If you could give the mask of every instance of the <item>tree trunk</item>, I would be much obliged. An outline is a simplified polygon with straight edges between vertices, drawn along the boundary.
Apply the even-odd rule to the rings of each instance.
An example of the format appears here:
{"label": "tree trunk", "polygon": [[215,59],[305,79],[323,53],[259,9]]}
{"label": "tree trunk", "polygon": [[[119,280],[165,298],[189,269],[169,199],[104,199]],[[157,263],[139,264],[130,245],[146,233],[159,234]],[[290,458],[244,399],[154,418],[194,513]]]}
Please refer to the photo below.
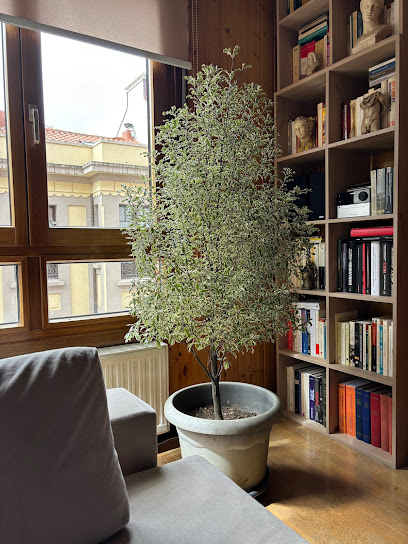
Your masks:
{"label": "tree trunk", "polygon": [[221,403],[219,385],[219,377],[217,377],[218,366],[217,363],[217,356],[212,354],[211,361],[212,387],[212,395],[214,410],[214,419],[219,420],[223,420],[221,409]]}

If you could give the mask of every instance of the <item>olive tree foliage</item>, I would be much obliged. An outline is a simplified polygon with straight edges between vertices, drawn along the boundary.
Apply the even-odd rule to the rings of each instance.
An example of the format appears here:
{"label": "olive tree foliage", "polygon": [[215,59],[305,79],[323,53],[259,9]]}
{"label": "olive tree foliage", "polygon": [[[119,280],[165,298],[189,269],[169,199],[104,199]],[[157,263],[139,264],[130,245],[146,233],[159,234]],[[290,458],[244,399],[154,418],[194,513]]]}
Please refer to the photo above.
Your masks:
{"label": "olive tree foliage", "polygon": [[167,341],[170,345],[183,342],[193,354],[212,382],[215,417],[221,420],[219,382],[222,371],[230,366],[232,357],[264,341],[274,341],[275,337],[287,331],[289,321],[293,320],[291,282],[292,273],[297,270],[300,256],[308,246],[312,228],[307,225],[307,209],[295,206],[300,190],[287,190],[285,180],[277,184],[273,161],[278,154],[272,104],[258,84],[239,84],[240,75],[250,67],[245,65],[235,69],[234,60],[239,50],[223,50],[231,59],[231,71],[211,65],[203,66],[195,77],[188,77],[190,106],[166,111],[168,121],[157,130],[156,147],[161,150],[150,153],[153,165],[152,181],[159,189],[150,195],[149,187],[126,190],[130,225],[126,230],[138,275],[131,288],[130,313],[136,318],[126,337],[140,342]]}

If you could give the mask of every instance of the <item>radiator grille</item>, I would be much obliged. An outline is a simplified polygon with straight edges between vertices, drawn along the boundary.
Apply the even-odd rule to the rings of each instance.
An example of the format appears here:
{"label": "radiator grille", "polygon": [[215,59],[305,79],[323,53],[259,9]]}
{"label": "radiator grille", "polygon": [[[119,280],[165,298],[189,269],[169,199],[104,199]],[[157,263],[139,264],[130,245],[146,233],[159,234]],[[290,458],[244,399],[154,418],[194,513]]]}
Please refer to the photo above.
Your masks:
{"label": "radiator grille", "polygon": [[159,348],[155,342],[150,344],[131,344],[99,348],[98,351],[101,362],[106,389],[120,387],[125,388],[146,402],[155,409],[157,416],[157,433],[161,434],[169,431],[169,425],[164,416],[164,404],[169,394],[168,359],[168,348],[166,344],[162,344]]}

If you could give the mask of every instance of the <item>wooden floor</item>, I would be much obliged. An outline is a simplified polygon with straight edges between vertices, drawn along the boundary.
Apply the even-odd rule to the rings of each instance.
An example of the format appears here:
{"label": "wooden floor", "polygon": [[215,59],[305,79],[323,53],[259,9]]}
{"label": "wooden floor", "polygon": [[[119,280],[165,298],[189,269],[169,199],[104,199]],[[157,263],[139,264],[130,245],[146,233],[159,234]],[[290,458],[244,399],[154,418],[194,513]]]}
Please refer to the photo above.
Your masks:
{"label": "wooden floor", "polygon": [[[286,419],[282,419],[272,430],[268,459],[271,476],[268,489],[258,500],[271,512],[311,543],[357,544],[408,544],[408,469],[393,470],[331,439]],[[180,458],[180,449],[159,454],[159,464],[164,464]]]}

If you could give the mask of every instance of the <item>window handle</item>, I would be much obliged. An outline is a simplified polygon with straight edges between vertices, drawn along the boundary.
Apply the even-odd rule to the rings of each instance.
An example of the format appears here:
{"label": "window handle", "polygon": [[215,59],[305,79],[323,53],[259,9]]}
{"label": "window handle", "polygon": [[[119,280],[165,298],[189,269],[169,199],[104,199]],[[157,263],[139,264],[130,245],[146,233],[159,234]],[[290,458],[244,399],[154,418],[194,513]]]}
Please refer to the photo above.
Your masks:
{"label": "window handle", "polygon": [[37,105],[29,104],[29,121],[33,123],[33,143],[35,144],[39,144],[40,142],[40,138],[39,117],[39,112],[38,107]]}

